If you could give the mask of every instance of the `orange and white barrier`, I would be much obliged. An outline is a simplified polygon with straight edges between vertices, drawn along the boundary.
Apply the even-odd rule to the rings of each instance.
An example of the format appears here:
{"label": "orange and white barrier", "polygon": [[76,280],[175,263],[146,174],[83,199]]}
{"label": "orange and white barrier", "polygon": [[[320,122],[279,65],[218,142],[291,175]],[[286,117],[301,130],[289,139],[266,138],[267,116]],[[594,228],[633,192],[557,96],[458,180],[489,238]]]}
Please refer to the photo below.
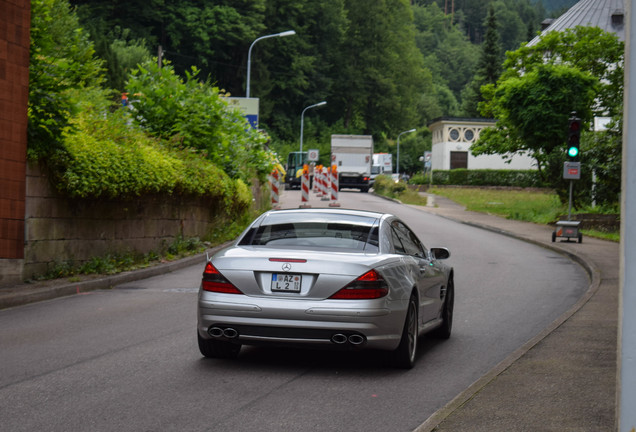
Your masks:
{"label": "orange and white barrier", "polygon": [[331,183],[330,194],[331,200],[329,204],[330,207],[340,207],[340,204],[338,202],[338,195],[339,185],[338,174],[336,165],[333,165],[331,169]]}
{"label": "orange and white barrier", "polygon": [[300,208],[309,208],[312,206],[308,204],[309,198],[309,173],[308,166],[304,164],[303,168],[303,172],[301,180],[301,189],[302,195]]}
{"label": "orange and white barrier", "polygon": [[[323,185],[322,187],[324,177],[323,173],[324,167],[323,169],[322,165],[318,171],[318,179],[316,187],[317,185],[318,190],[315,194],[320,197],[323,195]],[[313,181],[316,181],[315,177]]]}
{"label": "orange and white barrier", "polygon": [[330,168],[323,168],[322,182],[322,186],[321,201],[329,201]]}
{"label": "orange and white barrier", "polygon": [[269,178],[270,187],[271,193],[271,204],[273,209],[279,209],[280,207],[279,193],[280,183],[280,176],[278,170],[274,169],[271,174]]}
{"label": "orange and white barrier", "polygon": [[320,193],[320,181],[322,170],[322,165],[317,165],[314,169],[313,191],[316,195]]}

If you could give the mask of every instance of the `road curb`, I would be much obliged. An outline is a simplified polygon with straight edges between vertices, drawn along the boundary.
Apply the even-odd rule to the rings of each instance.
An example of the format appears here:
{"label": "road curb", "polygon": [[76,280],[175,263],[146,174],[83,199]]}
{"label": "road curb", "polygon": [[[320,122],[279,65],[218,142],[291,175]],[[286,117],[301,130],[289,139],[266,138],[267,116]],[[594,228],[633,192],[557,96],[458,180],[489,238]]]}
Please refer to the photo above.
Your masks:
{"label": "road curb", "polygon": [[120,284],[139,280],[172,272],[199,263],[203,266],[206,257],[231,244],[230,241],[223,244],[209,249],[204,252],[174,261],[160,264],[142,269],[124,272],[109,276],[51,286],[25,285],[24,289],[0,290],[0,310],[20,306],[31,303],[53,299],[103,289],[109,289]]}

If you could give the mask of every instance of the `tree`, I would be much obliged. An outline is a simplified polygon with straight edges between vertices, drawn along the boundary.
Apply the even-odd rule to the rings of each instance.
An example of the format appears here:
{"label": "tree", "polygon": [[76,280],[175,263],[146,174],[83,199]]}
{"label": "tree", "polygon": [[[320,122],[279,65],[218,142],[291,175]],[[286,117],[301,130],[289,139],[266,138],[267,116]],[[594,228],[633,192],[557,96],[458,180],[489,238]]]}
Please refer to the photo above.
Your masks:
{"label": "tree", "polygon": [[475,117],[479,116],[478,104],[483,101],[481,94],[481,86],[487,84],[495,84],[501,73],[502,51],[499,35],[497,28],[497,20],[495,14],[494,8],[491,4],[486,20],[486,34],[479,61],[475,74],[471,83],[467,85],[462,94],[462,102],[464,111],[468,116]]}
{"label": "tree", "polygon": [[345,35],[347,24],[344,0],[325,2],[318,0],[309,0],[294,2],[275,0],[268,0],[264,19],[270,33],[292,29],[296,31],[295,36],[260,44],[253,53],[252,62],[252,93],[260,99],[261,124],[269,130],[277,138],[298,142],[300,123],[300,115],[304,107],[323,100],[328,100],[328,104],[313,115],[306,117],[306,137],[310,140],[313,123],[321,123],[320,118],[329,123],[336,122],[341,116],[342,108],[332,96],[335,91],[333,87],[339,76],[342,62],[341,48],[345,42]]}
{"label": "tree", "polygon": [[[506,154],[521,151],[532,151],[544,178],[554,184],[563,200],[565,195],[560,168],[564,158],[559,152],[553,152],[557,148],[564,148],[566,125],[570,112],[574,111],[588,123],[593,116],[613,117],[615,127],[601,136],[583,135],[583,149],[581,160],[586,168],[583,174],[588,175],[594,170],[602,183],[614,191],[605,195],[607,201],[617,196],[620,186],[614,175],[621,170],[620,157],[608,157],[603,161],[603,153],[610,155],[620,155],[620,140],[615,139],[622,134],[623,76],[623,59],[624,45],[615,35],[594,27],[578,27],[560,32],[550,32],[542,37],[537,44],[530,46],[526,45],[513,52],[507,52],[504,64],[504,71],[496,84],[490,84],[482,87],[484,101],[479,105],[482,115],[498,118],[497,128],[484,131],[479,140],[470,150],[475,154]],[[563,81],[563,88],[555,87],[551,90],[547,87],[550,82],[538,82],[535,97],[522,103],[523,99],[512,100],[506,92],[508,88],[516,83],[528,80],[537,69],[567,68],[587,76],[588,80],[581,81],[573,75],[571,79]],[[580,181],[578,192],[591,196]],[[592,86],[584,85],[593,76],[597,82]],[[509,110],[521,112],[515,118],[508,115]],[[589,104],[576,105],[590,97]],[[523,118],[527,121],[517,121]],[[522,129],[520,125],[528,126]]]}
{"label": "tree", "polygon": [[152,52],[156,52],[158,45],[162,46],[166,58],[172,61],[175,71],[183,75],[194,65],[201,71],[202,76],[211,76],[228,91],[237,96],[244,94],[245,72],[245,64],[249,45],[253,40],[262,35],[266,27],[264,23],[265,0],[219,0],[212,2],[197,0],[71,0],[72,5],[77,5],[84,24],[89,24],[108,31],[118,27],[129,32],[132,40],[144,40]]}
{"label": "tree", "polygon": [[622,113],[623,101],[623,82],[624,70],[623,63],[624,45],[615,34],[607,32],[597,27],[578,26],[561,32],[552,31],[542,36],[537,44],[530,46],[526,45],[513,52],[508,52],[504,65],[503,79],[520,76],[537,65],[546,63],[551,64],[565,64],[589,73],[599,79],[598,97],[598,104],[592,108],[597,116],[613,116]]}
{"label": "tree", "polygon": [[425,6],[413,6],[414,20],[416,28],[416,43],[424,58],[424,65],[430,72],[433,90],[422,95],[421,108],[424,123],[443,115],[460,115],[459,101],[462,88],[471,80],[478,57],[478,48],[469,41],[456,24],[451,24],[450,16],[445,16],[442,10],[435,4]]}
{"label": "tree", "polygon": [[584,134],[582,138],[582,155],[585,166],[592,168],[595,174],[595,182],[592,192],[592,196],[598,205],[613,206],[615,212],[619,206],[621,189],[622,151],[622,118],[616,118],[610,125],[607,131],[595,132]]}
{"label": "tree", "polygon": [[67,0],[32,0],[31,40],[29,78],[28,134],[29,139],[28,154],[31,159],[47,158],[60,148],[62,130],[69,124],[72,107],[68,90],[75,88],[88,88],[100,85],[103,79],[102,61],[94,56],[93,46],[86,33],[79,25],[77,16],[70,10]]}
{"label": "tree", "polygon": [[346,42],[342,47],[339,71],[340,78],[335,85],[333,97],[339,106],[343,107],[342,114],[345,128],[351,127],[361,132],[378,136],[383,132],[394,133],[400,129],[413,127],[418,120],[417,103],[420,95],[431,90],[424,87],[424,68],[422,56],[415,46],[415,35],[412,12],[409,3],[405,0],[375,0],[366,2],[363,9],[356,0],[349,0],[345,2],[349,24],[346,35]]}
{"label": "tree", "polygon": [[497,87],[487,86],[492,93],[486,92],[485,96],[497,122],[495,127],[483,130],[478,141],[471,148],[472,154],[500,154],[506,159],[516,153],[527,153],[535,159],[543,180],[554,187],[562,200],[567,201],[567,188],[562,179],[562,164],[565,159],[564,155],[568,120],[574,110],[586,125],[592,118],[591,106],[598,91],[598,79],[587,73],[566,65],[541,64],[519,77],[512,77],[499,81]]}

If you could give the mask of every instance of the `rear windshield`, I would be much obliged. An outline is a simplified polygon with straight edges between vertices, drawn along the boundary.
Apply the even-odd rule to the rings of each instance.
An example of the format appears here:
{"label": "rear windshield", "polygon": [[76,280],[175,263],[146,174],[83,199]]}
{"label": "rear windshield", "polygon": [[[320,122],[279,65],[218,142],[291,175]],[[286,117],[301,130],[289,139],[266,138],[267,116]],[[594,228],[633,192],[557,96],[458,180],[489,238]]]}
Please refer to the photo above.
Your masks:
{"label": "rear windshield", "polygon": [[317,220],[281,221],[271,224],[263,224],[248,231],[240,241],[238,245],[286,247],[352,249],[367,252],[378,252],[378,228],[375,220],[368,218],[357,218],[363,220],[348,220],[344,221],[326,220]]}

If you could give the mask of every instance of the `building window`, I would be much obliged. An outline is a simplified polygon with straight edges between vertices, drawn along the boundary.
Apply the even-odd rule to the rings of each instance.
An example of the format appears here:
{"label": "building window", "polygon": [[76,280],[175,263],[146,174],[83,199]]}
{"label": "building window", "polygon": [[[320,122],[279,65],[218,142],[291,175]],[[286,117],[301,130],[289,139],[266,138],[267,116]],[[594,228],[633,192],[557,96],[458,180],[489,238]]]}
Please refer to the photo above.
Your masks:
{"label": "building window", "polygon": [[467,142],[471,142],[474,138],[474,133],[472,129],[466,129],[464,133],[464,137]]}
{"label": "building window", "polygon": [[450,151],[450,169],[458,169],[462,168],[466,169],[468,168],[467,164],[468,160],[468,151]]}
{"label": "building window", "polygon": [[452,128],[454,129],[451,129],[449,134],[451,141],[457,141],[459,138],[460,134],[458,129]]}

